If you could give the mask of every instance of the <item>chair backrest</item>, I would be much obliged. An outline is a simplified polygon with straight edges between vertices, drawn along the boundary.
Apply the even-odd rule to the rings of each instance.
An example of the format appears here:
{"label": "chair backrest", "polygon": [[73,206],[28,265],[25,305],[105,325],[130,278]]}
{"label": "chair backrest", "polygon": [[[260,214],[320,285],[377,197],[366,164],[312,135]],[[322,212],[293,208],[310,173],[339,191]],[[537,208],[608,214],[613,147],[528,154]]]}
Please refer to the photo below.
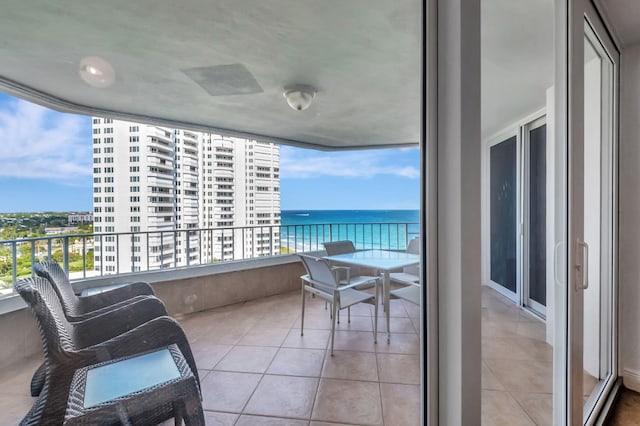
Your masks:
{"label": "chair backrest", "polygon": [[325,291],[331,291],[338,286],[334,273],[329,264],[323,259],[307,255],[297,254],[301,259],[310,279],[321,286],[315,285],[316,288],[326,287]]}
{"label": "chair backrest", "polygon": [[45,360],[48,361],[48,356],[58,357],[75,349],[72,338],[73,332],[72,326],[66,319],[59,299],[48,280],[41,277],[34,277],[20,280],[14,284],[15,289],[29,306],[36,319],[42,337]]}
{"label": "chair backrest", "polygon": [[[413,237],[409,242],[406,249],[406,253],[416,254],[420,254],[420,241],[419,237]],[[419,265],[412,265],[403,268],[403,272],[411,275],[420,276],[420,269]]]}
{"label": "chair backrest", "polygon": [[348,240],[344,240],[340,241],[328,242],[323,243],[326,251],[329,256],[344,254],[348,253],[352,253],[356,251],[355,247],[352,241]]}
{"label": "chair backrest", "polygon": [[61,267],[56,262],[50,261],[36,263],[33,267],[33,271],[39,276],[48,279],[58,296],[63,307],[66,315],[72,316],[77,314],[79,300],[74,291],[67,275]]}
{"label": "chair backrest", "polygon": [[420,241],[419,237],[413,237],[409,242],[407,246],[406,251],[407,253],[416,254],[420,254]]}

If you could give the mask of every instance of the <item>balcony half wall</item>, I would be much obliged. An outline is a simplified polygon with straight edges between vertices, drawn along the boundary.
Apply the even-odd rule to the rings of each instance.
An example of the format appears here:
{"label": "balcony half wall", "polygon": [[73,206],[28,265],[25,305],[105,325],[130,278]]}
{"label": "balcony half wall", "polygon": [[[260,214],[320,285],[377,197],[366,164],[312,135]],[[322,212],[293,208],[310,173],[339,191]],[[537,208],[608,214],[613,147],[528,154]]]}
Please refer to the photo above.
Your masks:
{"label": "balcony half wall", "polygon": [[[300,285],[299,277],[304,273],[304,268],[296,256],[275,256],[242,261],[192,267],[172,270],[107,276],[74,283],[77,292],[85,288],[127,281],[146,281],[152,284],[158,297],[162,299],[171,315],[177,317],[187,314],[288,292],[298,289]],[[0,348],[0,369],[27,358],[41,356],[42,350],[39,332],[33,315],[24,307],[12,309],[0,315],[0,341],[5,342]]]}

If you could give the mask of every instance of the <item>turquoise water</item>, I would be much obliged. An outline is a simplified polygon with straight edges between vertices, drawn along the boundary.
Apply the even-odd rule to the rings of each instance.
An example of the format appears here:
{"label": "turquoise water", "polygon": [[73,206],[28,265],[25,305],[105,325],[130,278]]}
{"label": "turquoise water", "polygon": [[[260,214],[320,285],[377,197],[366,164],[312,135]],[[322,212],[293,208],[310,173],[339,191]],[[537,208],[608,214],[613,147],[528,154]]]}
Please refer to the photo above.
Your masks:
{"label": "turquoise water", "polygon": [[369,249],[373,248],[388,249],[404,249],[408,240],[419,234],[419,210],[294,210],[286,210],[281,212],[281,244],[295,251],[322,250],[322,242],[348,239],[353,241],[357,249]]}

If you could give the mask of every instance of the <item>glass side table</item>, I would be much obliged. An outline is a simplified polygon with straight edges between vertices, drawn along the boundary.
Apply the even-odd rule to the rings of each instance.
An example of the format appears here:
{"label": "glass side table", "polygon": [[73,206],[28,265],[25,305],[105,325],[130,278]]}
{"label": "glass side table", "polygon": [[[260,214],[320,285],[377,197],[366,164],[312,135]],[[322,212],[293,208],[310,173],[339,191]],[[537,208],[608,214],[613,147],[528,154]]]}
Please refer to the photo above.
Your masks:
{"label": "glass side table", "polygon": [[155,425],[171,418],[182,419],[186,425],[204,425],[204,417],[202,409],[200,391],[196,380],[181,352],[175,344],[162,349],[89,366],[76,370],[71,384],[64,425],[120,424],[129,425]]}

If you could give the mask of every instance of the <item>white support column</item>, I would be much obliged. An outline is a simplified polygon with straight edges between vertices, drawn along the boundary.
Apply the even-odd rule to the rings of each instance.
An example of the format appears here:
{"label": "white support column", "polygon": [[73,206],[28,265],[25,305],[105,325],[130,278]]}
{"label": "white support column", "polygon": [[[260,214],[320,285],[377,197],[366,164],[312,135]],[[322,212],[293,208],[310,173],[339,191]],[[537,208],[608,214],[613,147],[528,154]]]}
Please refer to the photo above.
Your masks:
{"label": "white support column", "polygon": [[438,338],[439,352],[438,357],[439,425],[479,425],[481,421],[481,209],[480,53],[480,0],[439,0],[438,4],[437,55],[438,66],[437,79],[437,192]]}

